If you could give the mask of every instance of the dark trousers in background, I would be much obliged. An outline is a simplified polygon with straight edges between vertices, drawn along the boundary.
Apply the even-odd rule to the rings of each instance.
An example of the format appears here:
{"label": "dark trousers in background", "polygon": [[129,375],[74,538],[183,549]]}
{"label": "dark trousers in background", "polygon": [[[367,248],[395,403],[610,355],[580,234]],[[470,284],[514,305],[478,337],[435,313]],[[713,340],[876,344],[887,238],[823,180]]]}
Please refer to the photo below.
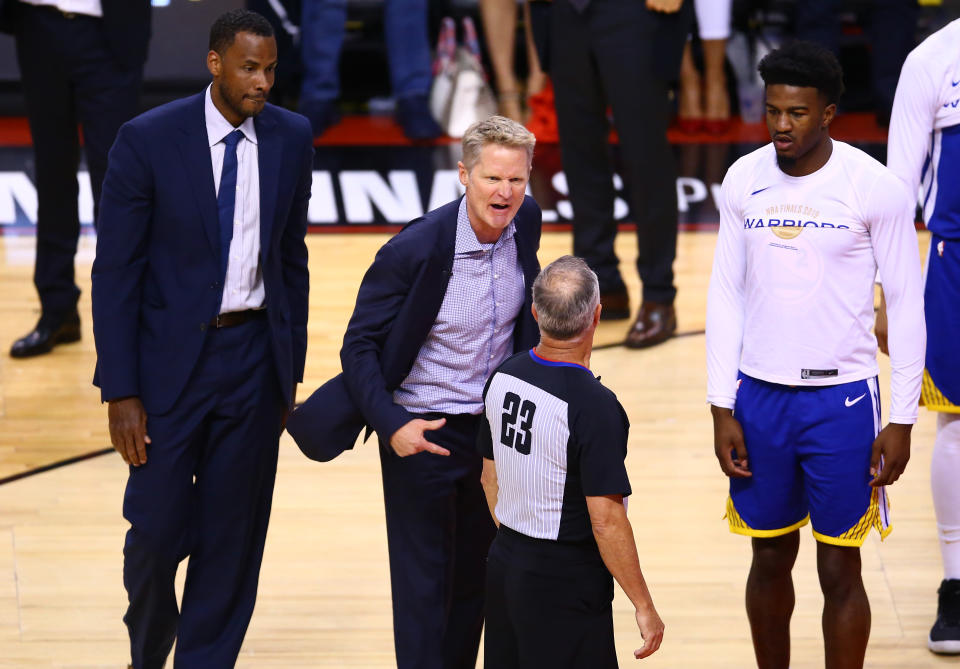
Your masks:
{"label": "dark trousers in background", "polygon": [[[871,81],[877,115],[884,125],[888,122],[901,69],[908,54],[916,45],[915,36],[919,13],[918,0],[872,0],[867,11],[866,28],[871,46]],[[795,22],[796,38],[816,42],[839,54],[841,31],[840,16],[841,0],[806,0],[796,6]]]}
{"label": "dark trousers in background", "polygon": [[[477,430],[480,424],[479,416],[447,416],[445,427],[427,433],[427,439],[452,451],[450,457],[424,452],[402,459],[385,443],[380,446],[390,565],[395,646],[398,669],[471,669],[475,666],[483,623],[486,555],[495,530],[480,482],[482,460],[476,449]],[[438,415],[424,415],[429,420]]]}
{"label": "dark trousers in background", "polygon": [[[276,378],[266,318],[231,328],[209,331],[197,368],[173,409],[162,415],[148,414],[147,431],[153,442],[147,446],[147,464],[131,469],[124,499],[124,517],[131,523],[124,548],[124,582],[130,605],[124,618],[130,632],[132,664],[137,669],[162,668],[176,637],[175,666],[179,669],[233,667],[253,610],[271,506],[284,401]],[[179,614],[174,587],[177,565],[189,554],[186,581]]]}
{"label": "dark trousers in background", "polygon": [[53,8],[23,5],[16,31],[16,47],[34,149],[35,179],[38,195],[37,243],[34,280],[40,299],[43,317],[54,326],[75,309],[80,292],[75,282],[74,261],[79,233],[77,168],[79,160],[78,124],[82,125],[84,149],[95,206],[99,200],[109,152],[120,126],[136,114],[142,74],[140,69],[124,69],[106,46],[100,19],[81,15],[67,16]]}
{"label": "dark trousers in background", "polygon": [[[660,47],[665,38],[662,21],[637,0],[592,0],[581,14],[566,0],[552,2],[550,25],[550,73],[554,86],[561,150],[574,217],[574,254],[584,258],[598,276],[601,292],[613,292],[624,289],[614,245],[618,225],[614,218],[614,190],[607,111],[610,106],[619,138],[623,181],[628,193],[632,220],[636,221],[639,252],[637,266],[643,285],[643,300],[671,304],[675,297],[673,266],[676,253],[677,225],[676,168],[666,134],[668,123],[667,86],[660,58],[673,62],[672,45]],[[687,33],[683,33],[676,42],[681,50]]]}

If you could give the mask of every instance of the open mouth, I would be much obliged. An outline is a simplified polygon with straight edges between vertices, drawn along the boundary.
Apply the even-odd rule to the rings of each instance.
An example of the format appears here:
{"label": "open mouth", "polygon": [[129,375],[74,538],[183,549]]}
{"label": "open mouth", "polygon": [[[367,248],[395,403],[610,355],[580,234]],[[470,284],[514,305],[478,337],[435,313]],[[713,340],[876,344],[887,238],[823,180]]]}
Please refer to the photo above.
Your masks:
{"label": "open mouth", "polygon": [[505,204],[492,204],[491,206],[495,209],[502,211],[509,209],[509,205]]}

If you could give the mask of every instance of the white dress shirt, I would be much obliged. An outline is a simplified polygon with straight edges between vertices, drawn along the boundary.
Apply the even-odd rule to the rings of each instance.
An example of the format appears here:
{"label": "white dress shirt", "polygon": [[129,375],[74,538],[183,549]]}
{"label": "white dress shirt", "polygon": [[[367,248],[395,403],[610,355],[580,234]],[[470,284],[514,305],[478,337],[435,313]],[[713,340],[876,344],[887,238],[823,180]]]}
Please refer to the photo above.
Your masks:
{"label": "white dress shirt", "polygon": [[102,8],[100,0],[20,0],[24,3],[39,6],[51,6],[56,8],[63,12],[81,14],[97,17],[102,17]]}
{"label": "white dress shirt", "polygon": [[209,85],[205,95],[205,120],[211,156],[215,187],[219,191],[225,147],[223,139],[236,129],[242,130],[244,137],[237,145],[237,186],[234,215],[234,225],[221,304],[220,313],[263,308],[265,297],[260,260],[259,184],[257,138],[252,118],[246,118],[238,128],[231,125],[214,105]]}

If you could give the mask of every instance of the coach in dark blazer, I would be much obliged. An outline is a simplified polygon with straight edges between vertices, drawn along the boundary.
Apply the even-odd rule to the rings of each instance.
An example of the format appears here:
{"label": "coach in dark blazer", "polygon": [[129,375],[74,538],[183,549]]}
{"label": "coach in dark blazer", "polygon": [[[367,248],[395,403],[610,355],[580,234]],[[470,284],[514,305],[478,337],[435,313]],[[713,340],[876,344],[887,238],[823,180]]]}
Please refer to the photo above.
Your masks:
{"label": "coach in dark blazer", "polygon": [[34,280],[41,306],[41,317],[32,331],[14,343],[10,352],[13,357],[29,357],[49,352],[53,346],[81,338],[77,304],[80,292],[75,282],[74,260],[79,234],[77,166],[79,158],[78,124],[82,126],[84,147],[96,214],[109,151],[120,125],[136,115],[143,67],[150,33],[150,0],[87,0],[83,2],[59,1],[41,6],[18,0],[0,0],[0,28],[16,37],[16,48],[34,149],[36,186],[38,193],[37,241]]}
{"label": "coach in dark blazer", "polygon": [[485,379],[505,357],[536,344],[538,332],[530,310],[530,288],[539,270],[540,208],[525,193],[535,137],[507,118],[495,117],[472,126],[463,137],[464,156],[459,168],[466,195],[412,222],[381,248],[363,280],[341,350],[342,374],[323,386],[291,418],[288,428],[309,456],[324,460],[351,446],[364,425],[379,436],[390,560],[396,656],[398,668],[474,668],[482,626],[485,558],[494,530],[479,482],[481,460],[475,446]]}
{"label": "coach in dark blazer", "polygon": [[[462,200],[458,199],[426,214],[408,224],[380,250],[374,263],[363,280],[341,353],[342,367],[353,369],[354,378],[373,379],[373,391],[365,392],[363,382],[349,384],[360,397],[355,400],[343,372],[321,386],[289,419],[287,428],[306,456],[319,461],[329,461],[352,447],[363,430],[366,438],[375,431],[383,441],[413,417],[405,409],[390,400],[390,395],[406,378],[439,312],[452,271],[457,213]],[[532,198],[527,197],[517,214],[518,248],[527,287],[539,272],[536,252],[539,246],[540,210]],[[530,313],[529,291],[514,328],[515,350],[520,351],[538,342],[537,326]],[[393,297],[391,305],[381,305],[384,293]],[[376,351],[376,361],[361,354]],[[372,332],[377,340],[370,342]]]}
{"label": "coach in dark blazer", "polygon": [[[98,361],[95,381],[109,405],[111,440],[130,467],[123,511],[131,525],[124,548],[124,581],[130,601],[126,616],[134,668],[162,667],[176,637],[176,667],[233,667],[253,609],[272,496],[280,431],[304,367],[308,305],[307,252],[304,239],[311,180],[312,138],[307,119],[265,103],[276,69],[276,45],[271,26],[261,15],[236,9],[221,16],[212,27],[207,63],[214,80],[206,92],[156,108],[124,125],[109,156],[93,275],[93,315]],[[180,612],[173,591],[178,562],[190,555]]]}

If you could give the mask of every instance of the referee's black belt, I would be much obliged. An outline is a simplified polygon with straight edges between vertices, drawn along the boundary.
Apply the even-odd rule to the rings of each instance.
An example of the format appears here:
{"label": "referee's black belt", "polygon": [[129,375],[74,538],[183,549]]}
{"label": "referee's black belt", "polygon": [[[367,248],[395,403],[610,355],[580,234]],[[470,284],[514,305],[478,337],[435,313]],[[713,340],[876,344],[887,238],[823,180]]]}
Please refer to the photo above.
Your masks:
{"label": "referee's black belt", "polygon": [[218,315],[209,321],[209,326],[217,329],[235,327],[256,319],[262,319],[266,317],[266,309],[249,309],[242,311],[227,312]]}

